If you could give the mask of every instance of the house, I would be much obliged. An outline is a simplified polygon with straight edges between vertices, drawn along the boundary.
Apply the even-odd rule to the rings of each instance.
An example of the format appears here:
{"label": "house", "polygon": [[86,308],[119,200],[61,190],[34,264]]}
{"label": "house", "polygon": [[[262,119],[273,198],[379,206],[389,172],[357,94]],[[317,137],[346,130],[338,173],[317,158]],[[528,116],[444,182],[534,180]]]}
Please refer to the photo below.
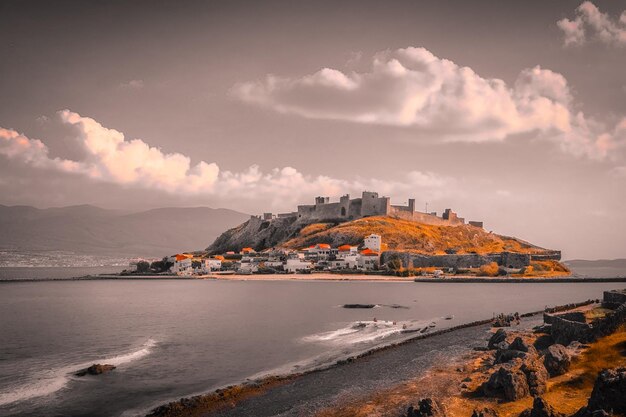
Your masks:
{"label": "house", "polygon": [[364,247],[373,250],[371,251],[380,252],[381,250],[382,244],[382,240],[380,235],[375,234],[371,234],[365,238],[364,241]]}
{"label": "house", "polygon": [[206,258],[202,260],[202,272],[204,273],[208,273],[221,270],[222,264],[222,260],[213,258]]}
{"label": "house", "polygon": [[304,271],[308,271],[312,269],[312,265],[311,262],[304,261],[299,259],[287,259],[285,266],[285,270],[290,273],[300,272]]}
{"label": "house", "polygon": [[344,258],[350,256],[356,255],[358,252],[358,247],[356,246],[346,245],[342,245],[337,248],[337,258]]}
{"label": "house", "polygon": [[193,255],[187,254],[176,254],[174,264],[171,271],[178,275],[191,275],[193,272],[192,263]]}
{"label": "house", "polygon": [[246,247],[241,250],[240,254],[245,255],[256,253],[254,249],[250,247]]}
{"label": "house", "polygon": [[368,248],[360,252],[357,258],[357,264],[360,269],[369,270],[378,269],[379,265],[379,253]]}
{"label": "house", "polygon": [[253,257],[249,256],[244,256],[237,264],[237,272],[243,274],[250,274],[254,273],[258,271],[259,264],[257,259]]}

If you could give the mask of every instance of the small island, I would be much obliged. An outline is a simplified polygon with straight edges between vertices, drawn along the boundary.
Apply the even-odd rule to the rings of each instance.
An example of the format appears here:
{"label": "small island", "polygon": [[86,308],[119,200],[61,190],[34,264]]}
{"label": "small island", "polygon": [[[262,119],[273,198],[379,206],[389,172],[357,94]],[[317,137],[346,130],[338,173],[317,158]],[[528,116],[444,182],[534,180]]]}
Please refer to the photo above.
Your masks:
{"label": "small island", "polygon": [[334,279],[330,274],[340,275],[345,279],[358,276],[380,277],[457,278],[487,277],[524,278],[566,277],[570,275],[569,269],[560,262],[562,252],[543,248],[517,238],[500,235],[484,229],[482,221],[467,221],[448,208],[440,216],[435,212],[428,213],[416,211],[414,198],[405,206],[391,204],[390,199],[375,192],[364,191],[359,199],[344,195],[336,202],[330,202],[330,197],[315,197],[315,204],[298,206],[293,212],[252,216],[244,223],[223,233],[205,250],[177,254],[151,263],[135,261],[131,274],[171,274],[181,277],[226,278],[230,276],[253,275],[307,274],[309,278]]}

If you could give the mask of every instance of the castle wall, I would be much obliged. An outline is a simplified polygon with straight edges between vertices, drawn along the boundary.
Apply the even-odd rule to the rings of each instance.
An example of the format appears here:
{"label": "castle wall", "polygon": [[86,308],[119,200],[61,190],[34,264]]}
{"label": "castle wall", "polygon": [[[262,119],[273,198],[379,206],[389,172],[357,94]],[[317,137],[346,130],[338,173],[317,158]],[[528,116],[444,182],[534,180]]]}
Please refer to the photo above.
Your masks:
{"label": "castle wall", "polygon": [[378,193],[370,192],[363,192],[362,199],[361,216],[368,216],[385,215],[389,214],[391,206],[389,197],[378,197]]}
{"label": "castle wall", "polygon": [[[403,219],[427,224],[447,226],[464,224],[464,219],[458,217],[455,213],[448,208],[442,217],[437,217],[435,212],[430,214],[415,211],[415,200],[410,198],[408,206],[396,205],[390,205],[390,197],[379,197],[378,193],[364,191],[361,198],[350,199],[349,195],[341,196],[339,202],[330,203],[328,197],[317,197],[314,205],[299,205],[297,212],[292,214],[302,221],[343,220],[347,221],[369,216],[388,215]],[[277,215],[277,217],[288,217],[290,213]]]}

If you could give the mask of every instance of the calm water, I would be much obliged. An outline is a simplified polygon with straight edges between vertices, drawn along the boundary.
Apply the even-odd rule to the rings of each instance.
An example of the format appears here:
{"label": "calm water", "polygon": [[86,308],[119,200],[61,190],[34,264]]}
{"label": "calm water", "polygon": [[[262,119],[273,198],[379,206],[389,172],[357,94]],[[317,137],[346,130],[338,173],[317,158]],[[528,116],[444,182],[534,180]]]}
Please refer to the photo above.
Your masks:
{"label": "calm water", "polygon": [[[175,280],[139,281],[116,281],[15,282],[0,284],[0,415],[126,416],[143,415],[149,409],[168,400],[208,390],[270,372],[288,372],[329,363],[347,354],[399,339],[401,326],[420,328],[434,322],[438,328],[491,317],[494,312],[527,312],[554,305],[601,297],[602,291],[621,287],[613,283],[541,284],[439,284],[423,283],[232,281]],[[117,364],[118,368],[111,373],[95,377],[73,377],[72,373],[95,362]],[[343,303],[373,303],[382,306],[369,310],[340,309]],[[395,304],[409,308],[390,308]]]}

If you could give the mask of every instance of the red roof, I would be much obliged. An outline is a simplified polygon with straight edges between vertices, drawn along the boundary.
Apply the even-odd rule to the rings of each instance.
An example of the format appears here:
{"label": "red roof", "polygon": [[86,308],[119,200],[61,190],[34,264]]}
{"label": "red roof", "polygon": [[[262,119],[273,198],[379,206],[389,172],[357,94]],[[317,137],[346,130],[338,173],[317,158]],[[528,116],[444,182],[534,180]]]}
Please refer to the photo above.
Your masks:
{"label": "red roof", "polygon": [[187,254],[177,254],[176,257],[176,261],[180,261],[186,259],[191,258],[194,256]]}
{"label": "red roof", "polygon": [[368,248],[362,251],[361,250],[361,255],[368,256],[378,256],[378,253]]}
{"label": "red roof", "polygon": [[351,250],[351,246],[349,245],[343,245],[338,247],[338,250],[342,252],[346,251],[350,251]]}
{"label": "red roof", "polygon": [[324,249],[329,249],[332,247],[328,244],[322,243],[317,245],[319,247],[317,248]]}

